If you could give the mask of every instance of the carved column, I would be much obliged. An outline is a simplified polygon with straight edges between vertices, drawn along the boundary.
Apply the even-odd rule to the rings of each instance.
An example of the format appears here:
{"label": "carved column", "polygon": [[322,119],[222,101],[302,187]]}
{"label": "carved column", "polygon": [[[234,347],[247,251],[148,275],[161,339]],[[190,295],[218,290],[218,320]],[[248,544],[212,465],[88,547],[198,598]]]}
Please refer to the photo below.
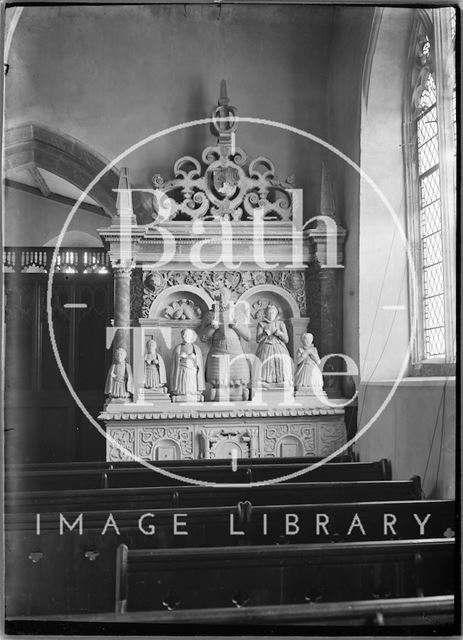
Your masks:
{"label": "carved column", "polygon": [[[339,270],[330,268],[320,268],[321,319],[321,334],[320,355],[324,355],[342,352],[341,327],[342,320],[339,297]],[[341,395],[341,376],[334,376],[324,375],[324,387],[328,396],[335,397]],[[335,371],[342,371],[342,362],[340,358],[332,358],[325,363],[324,372]]]}
{"label": "carved column", "polygon": [[114,284],[114,328],[121,327],[115,333],[113,344],[113,354],[117,348],[124,348],[129,355],[130,351],[130,332],[128,328],[130,325],[130,284],[131,272],[134,266],[133,262],[123,264],[119,261],[113,266]]}
{"label": "carved column", "polygon": [[[126,369],[128,394],[120,389],[120,380],[117,381],[117,386],[113,389],[111,380],[114,381],[115,375],[113,366],[109,370],[105,392],[117,401],[124,401],[133,395],[132,373],[130,360],[131,342],[130,330],[131,320],[131,273],[136,263],[136,256],[139,240],[143,236],[144,228],[138,227],[132,206],[132,196],[129,181],[128,170],[124,168],[121,172],[117,192],[116,215],[111,226],[98,231],[106,246],[109,246],[109,254],[113,270],[114,286],[114,316],[113,325],[115,329],[112,345],[113,365],[117,364],[115,356],[118,349],[124,349],[127,355],[125,360],[127,365]],[[118,376],[122,375],[120,366]]]}
{"label": "carved column", "polygon": [[[340,282],[340,273],[343,268],[343,248],[346,231],[339,223],[336,213],[329,172],[324,164],[322,168],[321,187],[320,212],[316,227],[308,230],[307,236],[313,247],[313,259],[318,268],[320,287],[320,336],[319,352],[321,357],[334,353],[342,353],[342,312]],[[341,376],[334,376],[324,375],[324,388],[328,395],[332,397],[341,396]],[[343,372],[343,362],[341,358],[331,358],[324,366],[324,374],[330,371],[337,372]]]}

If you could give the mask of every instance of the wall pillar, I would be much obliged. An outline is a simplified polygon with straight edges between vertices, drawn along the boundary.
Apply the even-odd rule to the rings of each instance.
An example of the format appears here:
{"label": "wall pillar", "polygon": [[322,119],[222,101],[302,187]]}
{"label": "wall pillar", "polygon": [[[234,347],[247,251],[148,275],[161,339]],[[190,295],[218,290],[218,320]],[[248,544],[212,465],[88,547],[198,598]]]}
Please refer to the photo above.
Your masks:
{"label": "wall pillar", "polygon": [[[330,175],[327,167],[323,164],[321,179],[320,213],[316,218],[317,222],[315,227],[308,230],[306,234],[313,247],[313,259],[318,268],[320,287],[320,336],[319,353],[321,357],[331,354],[342,353],[342,321],[341,282],[340,273],[343,269],[345,229],[340,225],[336,212]],[[342,397],[342,375],[325,375],[331,371],[334,373],[343,372],[345,367],[341,358],[330,358],[323,367],[324,375],[324,389],[329,397]]]}
{"label": "wall pillar", "polygon": [[[339,284],[339,269],[325,267],[320,269],[321,324],[321,334],[320,355],[324,355],[336,353],[342,353],[341,334],[341,325],[342,321],[340,305]],[[332,375],[334,376],[324,375],[324,387],[328,396],[333,397],[341,396],[341,376]],[[335,371],[337,372],[342,371],[342,364],[339,358],[332,358],[325,363],[324,372]]]}

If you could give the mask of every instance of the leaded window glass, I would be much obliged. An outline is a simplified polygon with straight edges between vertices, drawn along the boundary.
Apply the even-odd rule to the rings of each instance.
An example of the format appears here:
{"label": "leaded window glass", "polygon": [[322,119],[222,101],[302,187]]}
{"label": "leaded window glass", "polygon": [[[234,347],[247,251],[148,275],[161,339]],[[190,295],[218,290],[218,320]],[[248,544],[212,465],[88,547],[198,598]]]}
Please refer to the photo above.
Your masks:
{"label": "leaded window glass", "polygon": [[[440,196],[439,154],[439,146],[437,122],[437,97],[436,86],[432,74],[428,73],[423,91],[421,95],[417,123],[418,158],[422,263],[423,275],[422,282],[424,349],[426,358],[445,357],[444,290],[441,207]],[[429,52],[429,41],[422,47]]]}
{"label": "leaded window glass", "polygon": [[417,298],[413,297],[411,303],[416,310],[418,318],[418,332],[412,362],[413,370],[421,375],[432,375],[430,368],[455,361],[455,171],[456,149],[456,93],[454,67],[454,50],[456,27],[455,10],[450,8],[423,10],[416,20],[410,46],[410,117],[405,127],[407,142],[405,149],[407,164],[407,188],[410,192],[409,227],[413,243],[419,286]]}

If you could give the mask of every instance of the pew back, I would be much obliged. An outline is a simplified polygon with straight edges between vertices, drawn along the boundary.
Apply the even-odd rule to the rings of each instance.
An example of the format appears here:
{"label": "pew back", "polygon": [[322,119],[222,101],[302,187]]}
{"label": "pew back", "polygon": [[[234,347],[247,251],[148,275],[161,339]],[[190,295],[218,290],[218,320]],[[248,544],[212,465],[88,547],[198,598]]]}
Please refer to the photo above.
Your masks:
{"label": "pew back", "polygon": [[[422,523],[431,514],[424,528],[424,538],[441,537],[455,529],[454,505],[452,501],[391,502],[306,505],[257,507],[243,504],[232,507],[205,507],[182,510],[178,523],[185,522],[185,527],[178,526],[178,531],[188,531],[188,536],[175,534],[174,516],[180,512],[174,509],[113,511],[111,520],[107,511],[90,511],[82,513],[82,534],[77,524],[71,532],[63,521],[61,534],[59,513],[40,513],[40,531],[37,535],[37,514],[18,513],[7,514],[5,519],[6,571],[10,614],[70,613],[108,611],[112,609],[115,580],[115,559],[117,546],[123,542],[130,548],[173,548],[285,543],[293,544],[365,540],[404,539],[417,537],[419,530],[418,524],[411,514],[415,512]],[[384,534],[382,523],[385,513],[394,513],[398,519],[395,525],[396,536]],[[316,534],[316,513],[328,514],[327,536],[321,528],[320,535]],[[286,516],[290,512],[298,518],[298,532],[292,524],[286,532]],[[356,512],[365,531],[364,536],[357,526],[346,536]],[[71,527],[81,513],[67,512],[63,514]],[[263,514],[268,514],[265,532]],[[73,578],[71,586],[68,578],[72,573]],[[242,531],[244,535],[232,534]]]}
{"label": "pew back", "polygon": [[421,497],[420,479],[416,476],[408,481],[371,481],[271,484],[260,486],[238,486],[228,485],[124,488],[84,490],[15,492],[6,493],[6,512],[59,512],[74,511],[131,509],[174,508],[209,506],[230,506],[242,501],[249,501],[256,505],[277,504],[287,505],[311,503],[380,500],[415,500]]}
{"label": "pew back", "polygon": [[[331,603],[309,603],[288,605],[264,606],[166,611],[148,611],[138,612],[40,616],[35,616],[34,620],[46,620],[53,623],[54,633],[73,631],[73,623],[85,623],[104,624],[105,633],[111,633],[113,624],[116,632],[121,630],[121,624],[154,624],[159,630],[159,625],[208,625],[209,630],[215,629],[210,625],[227,625],[227,634],[235,626],[239,627],[236,633],[243,633],[244,626],[259,625],[271,625],[272,633],[280,625],[330,627],[362,626],[365,632],[369,626],[374,631],[375,627],[415,627],[414,631],[421,627],[429,634],[429,627],[439,627],[439,631],[450,633],[455,624],[453,596],[433,596],[431,597],[377,599],[373,601],[350,601]],[[28,617],[23,616],[16,619],[20,623],[32,623]],[[146,627],[139,629],[144,635],[153,629]]]}
{"label": "pew back", "polygon": [[401,597],[450,595],[453,589],[454,543],[452,539],[419,540],[275,546],[233,547],[200,549],[152,550],[129,550],[126,545],[120,545],[117,554],[116,577],[116,612],[121,613],[128,610],[141,610],[184,609],[273,605],[323,601],[328,602],[344,601],[347,592],[352,600],[362,600],[380,597]]}
{"label": "pew back", "polygon": [[[23,463],[15,463],[6,465],[6,471],[14,473],[24,471],[35,471],[48,470],[52,471],[67,470],[80,470],[84,469],[95,470],[117,469],[128,468],[139,468],[140,464],[137,461],[131,460],[125,461],[89,461],[67,462]],[[250,464],[254,466],[262,464],[266,465],[270,464],[277,467],[282,464],[298,465],[299,464],[306,466],[322,460],[324,458],[306,456],[308,457],[296,457],[274,458],[269,457],[240,459],[237,460],[238,464]],[[204,466],[221,466],[225,464],[226,460],[222,458],[202,458],[192,460],[184,461],[187,466],[193,468],[198,468]],[[180,466],[184,464],[178,460],[160,460],[153,463],[159,468],[166,468]],[[325,464],[334,464],[354,461],[354,455],[347,453],[343,453]],[[384,459],[385,464],[389,464],[389,460]]]}
{"label": "pew back", "polygon": [[[165,465],[158,468],[183,478],[190,478],[207,482],[230,483],[249,483],[281,478],[297,472],[305,472],[293,478],[289,478],[286,482],[317,482],[383,480],[390,480],[390,467],[386,459],[375,462],[365,463],[334,463],[306,472],[309,463],[250,464],[246,461],[240,461],[234,471],[230,464],[205,464],[193,466],[187,464]],[[82,468],[10,469],[6,476],[6,491],[40,491],[53,490],[163,486],[167,484],[175,487],[186,482],[143,467],[119,466],[115,468],[106,467],[100,468]]]}

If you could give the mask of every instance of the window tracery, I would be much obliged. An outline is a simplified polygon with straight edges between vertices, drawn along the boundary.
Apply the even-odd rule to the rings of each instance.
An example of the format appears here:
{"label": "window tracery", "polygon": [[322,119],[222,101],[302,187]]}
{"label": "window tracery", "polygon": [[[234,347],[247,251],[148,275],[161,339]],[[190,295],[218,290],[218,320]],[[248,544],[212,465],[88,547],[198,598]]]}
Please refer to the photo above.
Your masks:
{"label": "window tracery", "polygon": [[[410,303],[417,304],[418,332],[412,364],[416,373],[426,364],[447,363],[454,362],[455,354],[455,246],[455,177],[456,121],[454,63],[455,10],[450,8],[419,11],[413,29],[410,52],[411,64],[408,94],[410,98],[405,110],[405,145],[407,176],[409,233],[420,289]],[[430,370],[424,367],[426,373]]]}

